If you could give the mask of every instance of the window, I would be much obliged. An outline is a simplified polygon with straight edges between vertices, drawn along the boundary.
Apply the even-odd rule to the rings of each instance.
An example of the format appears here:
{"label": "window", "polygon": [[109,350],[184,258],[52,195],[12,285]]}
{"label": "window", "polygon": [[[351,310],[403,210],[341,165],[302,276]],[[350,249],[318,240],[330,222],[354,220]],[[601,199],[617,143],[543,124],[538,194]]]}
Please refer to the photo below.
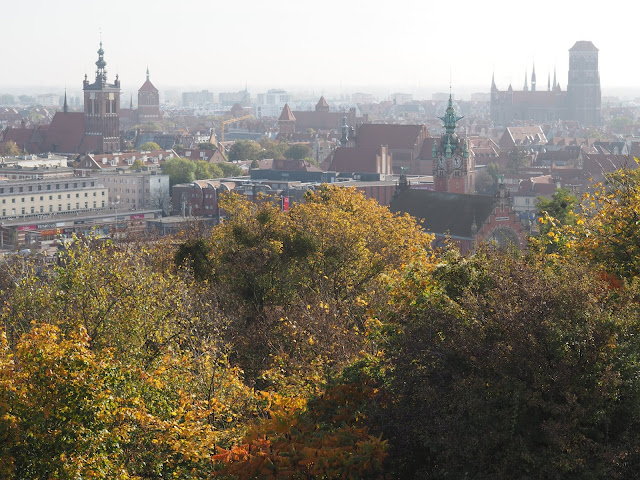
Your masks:
{"label": "window", "polygon": [[58,210],[59,212],[62,211],[62,206],[60,203],[58,206]]}
{"label": "window", "polygon": [[49,205],[49,212],[53,212],[53,205]]}
{"label": "window", "polygon": [[59,199],[61,199],[61,195],[60,194],[56,197]]}
{"label": "window", "polygon": [[43,201],[45,199],[43,198],[45,197],[41,196],[39,197],[40,201]]}
{"label": "window", "polygon": [[25,207],[22,207],[21,210],[21,212],[24,216],[25,212]]}
{"label": "window", "polygon": [[71,195],[69,194],[67,194],[67,199],[70,199],[71,197]]}
{"label": "window", "polygon": [[49,183],[47,186],[47,190],[51,190],[51,186]]}
{"label": "window", "polygon": [[67,204],[67,209],[68,211],[71,210],[71,204]]}

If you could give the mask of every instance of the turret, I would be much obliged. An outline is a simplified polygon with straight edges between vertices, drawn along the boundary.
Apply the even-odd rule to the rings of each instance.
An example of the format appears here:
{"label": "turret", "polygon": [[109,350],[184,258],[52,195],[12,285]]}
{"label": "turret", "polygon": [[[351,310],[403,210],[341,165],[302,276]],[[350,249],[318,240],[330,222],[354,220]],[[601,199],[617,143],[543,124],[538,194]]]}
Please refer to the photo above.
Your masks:
{"label": "turret", "polygon": [[535,68],[535,64],[533,64],[533,66],[531,78],[531,91],[536,91],[536,77]]}

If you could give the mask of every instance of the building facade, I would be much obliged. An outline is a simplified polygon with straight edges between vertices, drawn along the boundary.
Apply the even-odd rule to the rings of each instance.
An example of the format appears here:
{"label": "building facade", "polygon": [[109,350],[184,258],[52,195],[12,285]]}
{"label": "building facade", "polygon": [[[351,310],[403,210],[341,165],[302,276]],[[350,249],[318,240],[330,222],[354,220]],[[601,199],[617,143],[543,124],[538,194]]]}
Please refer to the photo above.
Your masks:
{"label": "building facade", "polygon": [[120,103],[120,82],[117,75],[113,84],[108,84],[107,77],[106,62],[104,58],[104,52],[101,41],[98,53],[99,57],[96,63],[97,69],[94,83],[90,83],[86,75],[83,83],[84,99],[84,134],[100,138],[98,144],[100,153],[120,151],[120,143],[119,115]]}
{"label": "building facade", "polygon": [[440,192],[463,193],[473,193],[475,188],[474,181],[475,171],[474,156],[470,154],[469,143],[466,138],[460,138],[455,132],[458,121],[464,117],[457,117],[453,106],[453,100],[450,95],[448,107],[444,117],[439,117],[444,123],[445,131],[440,140],[433,143],[432,154],[434,160],[433,171],[435,191]]}
{"label": "building facade", "polygon": [[575,120],[585,125],[600,125],[601,98],[600,81],[598,67],[598,50],[591,41],[577,41],[569,51],[569,67],[567,91],[562,91],[554,70],[553,84],[549,73],[546,89],[539,89],[534,64],[531,76],[531,87],[529,87],[527,74],[525,74],[523,90],[514,90],[511,84],[506,90],[499,90],[493,77],[491,88],[491,119],[496,124],[506,126],[516,121],[529,120],[539,122],[562,120]]}

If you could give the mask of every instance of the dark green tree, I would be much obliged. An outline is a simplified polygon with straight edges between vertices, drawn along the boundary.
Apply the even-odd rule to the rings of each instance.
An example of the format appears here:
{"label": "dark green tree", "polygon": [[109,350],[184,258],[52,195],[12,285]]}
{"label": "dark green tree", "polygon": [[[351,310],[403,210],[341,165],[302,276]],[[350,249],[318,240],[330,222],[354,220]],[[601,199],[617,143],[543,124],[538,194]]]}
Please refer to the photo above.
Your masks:
{"label": "dark green tree", "polygon": [[259,158],[262,150],[259,144],[251,140],[239,140],[232,145],[229,151],[229,160],[233,161],[240,160],[251,160]]}

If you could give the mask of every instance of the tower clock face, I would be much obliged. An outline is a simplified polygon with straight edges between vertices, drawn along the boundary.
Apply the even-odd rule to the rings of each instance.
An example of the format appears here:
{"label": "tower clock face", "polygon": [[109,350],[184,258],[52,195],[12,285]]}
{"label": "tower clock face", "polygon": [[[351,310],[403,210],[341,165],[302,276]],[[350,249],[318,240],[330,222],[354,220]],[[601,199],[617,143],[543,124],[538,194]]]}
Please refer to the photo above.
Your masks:
{"label": "tower clock face", "polygon": [[457,156],[455,158],[454,156],[453,164],[454,168],[461,168],[462,164],[462,160],[461,157]]}
{"label": "tower clock face", "polygon": [[438,164],[440,168],[444,168],[445,166],[446,160],[444,156],[440,156],[438,160]]}
{"label": "tower clock face", "polygon": [[95,92],[90,92],[89,97],[91,100],[95,99]]}
{"label": "tower clock face", "polygon": [[109,93],[109,100],[114,100],[115,98],[115,97],[114,93]]}

